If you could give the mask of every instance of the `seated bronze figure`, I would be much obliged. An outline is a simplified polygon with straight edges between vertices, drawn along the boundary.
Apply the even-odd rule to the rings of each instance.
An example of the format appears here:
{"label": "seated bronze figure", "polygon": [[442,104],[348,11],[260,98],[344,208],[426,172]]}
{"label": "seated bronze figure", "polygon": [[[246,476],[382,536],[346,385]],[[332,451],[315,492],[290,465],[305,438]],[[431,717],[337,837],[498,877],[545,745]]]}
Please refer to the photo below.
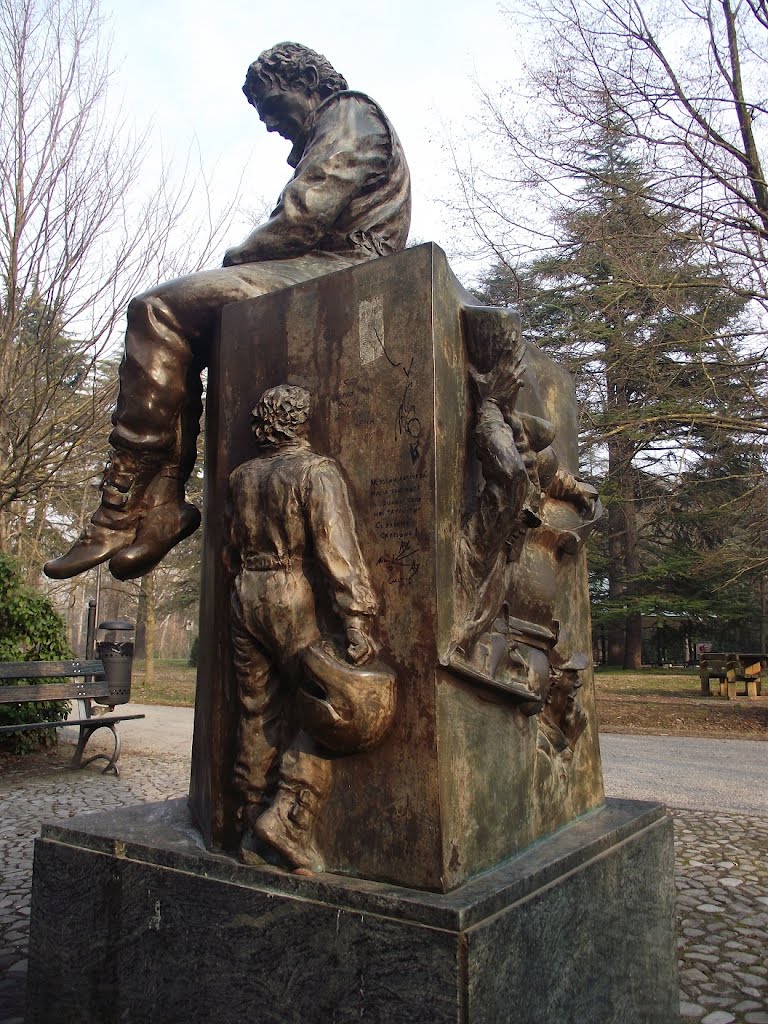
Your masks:
{"label": "seated bronze figure", "polygon": [[119,579],[135,578],[149,572],[173,546],[196,530],[200,521],[199,509],[185,501],[185,484],[194,466],[201,411],[201,372],[209,363],[219,309],[226,304],[258,296],[405,248],[410,219],[410,176],[398,137],[380,107],[366,95],[352,91],[324,57],[296,43],[282,43],[262,53],[249,68],[243,90],[269,131],[276,131],[293,144],[288,161],[295,170],[270,218],[225,255],[223,268],[189,275],[156,286],[130,301],[119,391],[109,442],[113,448],[101,483],[101,504],[69,552],[45,564],[49,578],[69,578],[109,559],[110,572]]}

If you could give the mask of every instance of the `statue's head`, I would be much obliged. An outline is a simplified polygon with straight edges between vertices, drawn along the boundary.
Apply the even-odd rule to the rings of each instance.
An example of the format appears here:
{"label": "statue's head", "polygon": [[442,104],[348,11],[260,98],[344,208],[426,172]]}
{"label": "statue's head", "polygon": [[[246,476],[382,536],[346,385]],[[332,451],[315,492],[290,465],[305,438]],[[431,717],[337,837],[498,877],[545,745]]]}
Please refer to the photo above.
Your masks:
{"label": "statue's head", "polygon": [[321,99],[348,88],[347,82],[332,66],[324,56],[300,44],[289,42],[283,42],[263,52],[249,67],[243,91],[251,104],[258,105],[260,96],[276,86],[283,90],[298,89],[308,93],[317,93]]}
{"label": "statue's head", "polygon": [[275,131],[295,142],[299,131],[304,125],[309,114],[319,103],[334,93],[347,89],[347,82],[332,66],[325,57],[300,44],[285,41],[265,51],[249,66],[243,90],[249,102],[256,107],[268,130]]}
{"label": "statue's head", "polygon": [[311,395],[305,388],[284,384],[267,390],[261,396],[252,411],[253,421],[253,433],[258,443],[263,446],[273,446],[295,441],[307,440],[309,435],[309,419],[311,404]]}

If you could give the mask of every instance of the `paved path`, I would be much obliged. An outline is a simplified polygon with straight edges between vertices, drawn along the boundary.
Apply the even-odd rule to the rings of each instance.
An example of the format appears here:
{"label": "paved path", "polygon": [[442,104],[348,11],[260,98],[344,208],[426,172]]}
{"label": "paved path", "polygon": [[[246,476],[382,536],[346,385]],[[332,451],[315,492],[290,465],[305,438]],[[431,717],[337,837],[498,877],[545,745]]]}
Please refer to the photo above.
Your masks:
{"label": "paved path", "polygon": [[[601,738],[608,795],[666,800],[674,806],[682,1021],[700,1024],[768,1024],[768,811],[765,806],[768,777],[768,743],[606,735]],[[183,795],[187,788],[192,722],[191,709],[130,707],[148,714],[147,720],[121,725],[124,751],[120,781],[90,769],[79,773],[66,768],[66,747],[52,757],[34,759],[0,775],[0,1024],[23,1024],[32,845],[42,818],[68,818],[76,814]]]}
{"label": "paved path", "polygon": [[669,806],[768,815],[768,742],[606,734],[600,736],[606,791],[608,795],[661,801]]}
{"label": "paved path", "polygon": [[[188,707],[155,706],[130,703],[119,708],[118,712],[146,715],[145,719],[122,722],[119,727],[123,754],[130,753],[163,756],[168,754],[190,758],[191,752],[194,710]],[[88,751],[99,749],[99,741],[106,750],[111,746],[111,741],[107,736],[100,740],[99,733],[107,730],[100,730],[95,733],[88,746]],[[73,743],[77,740],[78,730],[75,726],[62,731],[64,738]]]}

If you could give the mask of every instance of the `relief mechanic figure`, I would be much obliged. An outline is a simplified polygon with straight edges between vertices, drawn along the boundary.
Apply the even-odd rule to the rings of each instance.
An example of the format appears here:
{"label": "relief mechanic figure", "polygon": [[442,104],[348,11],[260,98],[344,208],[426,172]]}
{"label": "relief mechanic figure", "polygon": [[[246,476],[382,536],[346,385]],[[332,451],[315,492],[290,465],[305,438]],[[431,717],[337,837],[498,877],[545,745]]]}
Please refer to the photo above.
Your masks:
{"label": "relief mechanic figure", "polygon": [[[234,783],[240,795],[241,860],[261,864],[265,846],[294,868],[321,871],[324,862],[312,839],[312,828],[330,788],[333,753],[352,753],[373,745],[383,736],[394,712],[394,680],[384,666],[373,664],[377,649],[371,630],[377,604],[359,544],[345,481],[335,460],[315,453],[309,443],[310,394],[303,388],[283,384],[264,392],[253,412],[253,430],[261,455],[237,467],[229,477],[229,539],[223,557],[231,577],[231,636],[240,707]],[[321,633],[316,605],[315,586],[330,596],[335,620],[345,631],[341,651],[331,643],[327,625]]]}
{"label": "relief mechanic figure", "polygon": [[201,272],[160,284],[130,301],[119,391],[109,442],[113,448],[101,483],[101,504],[69,552],[46,563],[45,573],[52,578],[69,578],[109,559],[111,574],[123,580],[149,572],[172,547],[194,531],[201,521],[197,508],[185,501],[185,484],[194,466],[202,405],[200,373],[208,365],[220,308],[225,304],[265,294],[405,248],[410,219],[410,177],[398,136],[379,106],[364,94],[348,90],[346,81],[324,57],[297,43],[282,43],[266,51],[249,67],[243,91],[269,131],[276,131],[293,144],[288,163],[296,169],[270,218],[225,255],[223,268]]}

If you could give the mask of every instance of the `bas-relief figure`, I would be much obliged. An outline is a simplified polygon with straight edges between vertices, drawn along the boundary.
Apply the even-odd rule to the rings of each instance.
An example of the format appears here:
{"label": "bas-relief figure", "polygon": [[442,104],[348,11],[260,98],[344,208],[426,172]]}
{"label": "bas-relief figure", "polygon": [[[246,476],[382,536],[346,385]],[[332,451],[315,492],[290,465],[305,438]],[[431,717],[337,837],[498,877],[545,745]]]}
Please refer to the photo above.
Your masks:
{"label": "bas-relief figure", "polygon": [[[296,169],[270,218],[224,256],[224,267],[160,284],[131,301],[107,466],[102,481],[100,506],[70,551],[45,565],[48,576],[65,579],[107,560],[112,574],[124,580],[149,572],[175,544],[198,528],[199,510],[185,501],[184,486],[194,464],[201,405],[200,373],[211,360],[220,308],[402,251],[411,217],[408,167],[395,131],[377,103],[353,90],[321,55],[289,42],[265,51],[248,69],[244,92],[269,131],[277,131],[293,145],[288,162]],[[333,756],[358,754],[381,740],[395,715],[394,672],[376,658],[374,595],[343,476],[336,460],[313,451],[308,442],[309,393],[292,380],[265,392],[253,413],[259,455],[236,468],[229,479],[231,533],[225,556],[232,577],[230,643],[238,690],[239,718],[233,782],[237,792],[241,860],[257,865],[267,859],[298,870],[322,870],[325,859],[314,829],[333,784]],[[578,697],[587,665],[583,614],[577,631],[554,613],[560,593],[576,586],[577,555],[602,510],[595,491],[560,462],[557,431],[542,399],[531,349],[523,342],[516,312],[475,306],[465,292],[459,300],[469,438],[460,458],[464,469],[463,507],[449,510],[460,524],[448,576],[453,619],[448,648],[435,654],[433,665],[479,693],[490,692],[535,732],[528,775],[556,801],[567,786],[575,749],[588,721]],[[423,458],[423,438],[417,437],[411,460]],[[448,447],[462,446],[461,437],[449,437]]]}
{"label": "bas-relief figure", "polygon": [[[310,395],[304,388],[283,385],[265,391],[253,411],[253,431],[261,455],[235,468],[229,479],[229,541],[223,557],[232,577],[231,636],[240,708],[238,749],[233,778],[240,796],[241,860],[259,865],[275,851],[293,869],[322,870],[323,860],[313,841],[312,829],[331,783],[332,755],[368,749],[383,737],[394,713],[394,675],[375,658],[374,621],[377,603],[357,538],[355,522],[343,476],[335,460],[313,452],[309,440]],[[315,589],[329,592],[336,623],[320,624]],[[332,630],[337,623],[344,629],[344,641],[334,645]]]}
{"label": "bas-relief figure", "polygon": [[578,673],[591,663],[586,652],[573,650],[570,638],[553,616],[554,597],[575,571],[575,557],[603,511],[595,489],[560,465],[554,446],[556,427],[542,416],[516,409],[522,388],[536,389],[524,363],[526,350],[517,313],[507,308],[469,307],[462,312],[475,420],[467,469],[469,480],[457,555],[456,574],[460,610],[447,665],[458,674],[507,693],[525,715],[540,714],[538,749],[560,753],[566,748],[550,741],[552,730],[564,730],[567,699],[569,752],[585,728],[585,716],[574,700],[581,683]]}
{"label": "bas-relief figure", "polygon": [[55,579],[71,577],[109,559],[110,573],[122,580],[147,574],[173,546],[196,530],[201,520],[198,509],[185,501],[185,484],[194,466],[202,405],[200,374],[209,363],[220,309],[226,304],[265,294],[405,248],[412,207],[409,172],[399,139],[381,108],[365,94],[349,90],[345,79],[322,56],[299,44],[283,43],[266,51],[249,67],[243,91],[270,133],[276,131],[293,144],[288,161],[295,170],[270,218],[224,255],[224,268],[201,272],[160,284],[130,301],[119,390],[109,442],[113,449],[101,483],[101,504],[70,551],[46,564],[45,573]]}

